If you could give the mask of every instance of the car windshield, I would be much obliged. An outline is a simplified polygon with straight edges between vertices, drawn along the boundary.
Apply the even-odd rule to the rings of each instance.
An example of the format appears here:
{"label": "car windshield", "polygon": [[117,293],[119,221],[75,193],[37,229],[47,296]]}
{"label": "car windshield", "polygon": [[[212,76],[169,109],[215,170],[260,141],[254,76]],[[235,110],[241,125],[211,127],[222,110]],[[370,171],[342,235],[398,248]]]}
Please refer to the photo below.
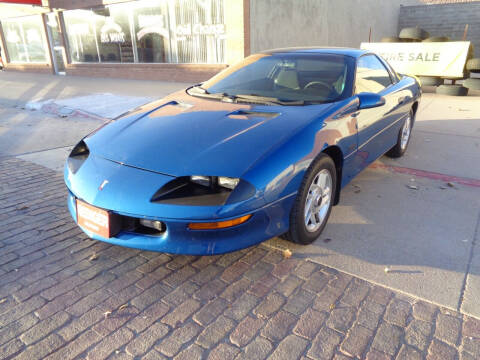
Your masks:
{"label": "car windshield", "polygon": [[291,53],[282,53],[280,54],[258,54],[250,56],[237,64],[230,67],[218,74],[189,93],[193,95],[206,96],[229,97],[233,101],[271,102],[284,105],[292,104],[321,103],[333,102],[351,96],[354,59],[348,56],[327,54]]}

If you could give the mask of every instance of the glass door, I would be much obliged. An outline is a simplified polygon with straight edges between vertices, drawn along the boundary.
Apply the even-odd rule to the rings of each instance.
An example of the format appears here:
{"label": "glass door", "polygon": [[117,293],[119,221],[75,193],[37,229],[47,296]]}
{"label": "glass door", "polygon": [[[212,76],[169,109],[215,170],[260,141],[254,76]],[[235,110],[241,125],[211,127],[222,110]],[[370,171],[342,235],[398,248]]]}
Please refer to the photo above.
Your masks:
{"label": "glass door", "polygon": [[64,54],[65,52],[62,40],[61,39],[61,33],[57,17],[55,13],[48,13],[46,17],[47,31],[48,38],[50,46],[52,53],[53,64],[55,73],[59,75],[65,75],[65,67]]}

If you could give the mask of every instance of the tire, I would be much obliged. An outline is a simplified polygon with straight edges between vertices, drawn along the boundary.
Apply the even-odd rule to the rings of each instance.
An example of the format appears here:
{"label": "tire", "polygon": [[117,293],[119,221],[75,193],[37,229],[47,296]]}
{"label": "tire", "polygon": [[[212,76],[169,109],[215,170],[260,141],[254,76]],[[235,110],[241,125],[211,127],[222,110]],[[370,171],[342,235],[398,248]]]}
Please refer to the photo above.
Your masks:
{"label": "tire", "polygon": [[426,31],[420,28],[414,27],[416,28],[405,28],[400,31],[399,37],[403,39],[408,39],[423,40],[428,38],[430,34]]}
{"label": "tire", "polygon": [[[455,81],[464,80],[468,78],[469,76],[469,74],[464,72],[463,76],[459,77],[440,77],[445,80]],[[444,84],[447,85],[452,85],[450,84]]]}
{"label": "tire", "polygon": [[480,78],[470,78],[466,80],[465,80],[463,84],[463,86],[469,89],[474,90],[480,90]]}
{"label": "tire", "polygon": [[439,36],[437,37],[429,37],[423,40],[422,42],[449,42],[451,38],[443,36]]}
{"label": "tire", "polygon": [[397,142],[394,147],[393,147],[385,154],[389,157],[394,158],[398,158],[403,156],[407,149],[411,136],[411,131],[413,127],[414,119],[414,113],[411,109],[410,112],[399,132],[397,138]]}
{"label": "tire", "polygon": [[401,42],[401,39],[398,37],[383,37],[381,40],[381,42],[386,43],[394,43]]}
{"label": "tire", "polygon": [[468,88],[464,87],[461,85],[442,85],[436,88],[436,93],[439,94],[447,95],[452,96],[467,96],[468,94]]}
{"label": "tire", "polygon": [[437,86],[442,85],[444,84],[444,80],[440,77],[423,76],[419,76],[419,80],[420,80],[422,86]]}
{"label": "tire", "polygon": [[[336,169],[335,164],[331,157],[322,153],[312,164],[307,171],[300,186],[296,199],[290,214],[290,226],[289,231],[282,236],[284,238],[290,241],[298,244],[307,245],[315,241],[321,234],[328,220],[334,200],[337,183]],[[307,196],[313,196],[311,206],[317,201],[324,204],[323,208],[320,204],[317,208],[318,212],[313,212],[313,216],[317,222],[315,225],[309,218],[308,225],[305,219],[307,208]],[[320,178],[319,184],[323,183],[322,178],[328,186],[328,173],[330,176],[330,185],[328,202],[322,193],[321,189],[317,188],[312,190],[313,182]],[[324,190],[329,187],[325,185]]]}
{"label": "tire", "polygon": [[470,44],[467,55],[467,61],[474,58],[475,53],[473,44],[471,42]]}
{"label": "tire", "polygon": [[480,72],[480,58],[473,58],[467,61],[466,67],[468,71],[475,72],[475,73]]}
{"label": "tire", "polygon": [[[464,74],[466,74],[465,78],[469,77],[471,72],[478,72],[475,70],[472,71],[468,69],[468,64],[470,60],[474,59],[474,54],[475,56],[473,44],[472,46],[471,42],[468,50],[467,57],[464,69]],[[480,72],[480,70],[477,71]]]}

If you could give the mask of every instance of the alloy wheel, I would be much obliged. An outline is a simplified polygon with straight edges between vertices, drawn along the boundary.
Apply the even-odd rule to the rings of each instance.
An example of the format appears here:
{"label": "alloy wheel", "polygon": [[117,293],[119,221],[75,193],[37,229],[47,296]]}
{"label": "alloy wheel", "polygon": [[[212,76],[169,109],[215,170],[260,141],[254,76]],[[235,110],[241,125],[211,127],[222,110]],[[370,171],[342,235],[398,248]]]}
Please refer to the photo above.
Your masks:
{"label": "alloy wheel", "polygon": [[304,217],[305,225],[308,232],[316,232],[322,225],[328,213],[332,197],[332,177],[330,173],[327,169],[323,169],[318,172],[310,186],[308,192],[305,202]]}
{"label": "alloy wheel", "polygon": [[404,150],[406,147],[408,143],[411,131],[411,120],[410,116],[408,116],[402,129],[401,140],[400,145],[402,150]]}

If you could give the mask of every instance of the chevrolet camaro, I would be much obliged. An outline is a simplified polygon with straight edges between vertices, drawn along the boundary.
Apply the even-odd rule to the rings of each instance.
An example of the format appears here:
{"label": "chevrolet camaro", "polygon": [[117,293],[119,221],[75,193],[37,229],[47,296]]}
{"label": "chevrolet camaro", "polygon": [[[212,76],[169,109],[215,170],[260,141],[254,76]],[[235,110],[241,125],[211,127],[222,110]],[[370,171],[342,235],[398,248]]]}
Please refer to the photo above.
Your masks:
{"label": "chevrolet camaro", "polygon": [[170,253],[202,255],[220,254],[248,247],[279,235],[298,244],[309,244],[319,237],[326,224],[333,206],[339,202],[341,189],[370,164],[385,153],[393,158],[402,156],[407,148],[421,94],[420,84],[415,78],[398,74],[381,57],[364,50],[332,48],[290,48],[267,51],[250,56],[203,82],[136,109],[108,123],[82,139],[73,149],[66,162],[64,176],[68,191],[68,204],[72,217],[89,237],[121,246]]}

